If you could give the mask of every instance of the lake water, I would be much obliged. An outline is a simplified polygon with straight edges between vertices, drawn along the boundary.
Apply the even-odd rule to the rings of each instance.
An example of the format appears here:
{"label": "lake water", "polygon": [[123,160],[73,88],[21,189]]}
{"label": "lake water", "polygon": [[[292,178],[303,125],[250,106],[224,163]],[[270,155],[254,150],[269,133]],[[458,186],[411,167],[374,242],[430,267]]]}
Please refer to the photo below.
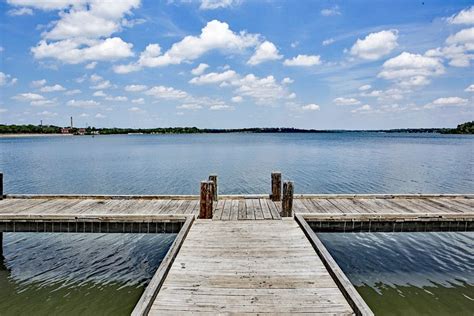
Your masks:
{"label": "lake water", "polygon": [[[220,194],[268,193],[270,189],[270,172],[277,170],[282,171],[284,179],[294,180],[296,193],[472,193],[474,189],[474,137],[459,135],[355,133],[332,134],[256,134],[144,135],[20,138],[0,138],[0,171],[4,172],[5,193],[165,194],[198,194],[200,181],[212,173],[219,174]],[[5,268],[0,268],[0,314],[47,314],[50,309],[58,313],[88,314],[95,309],[107,314],[126,314],[132,309],[175,236],[163,235],[5,234]],[[473,234],[404,234],[372,234],[333,235],[323,238],[331,251],[372,308],[379,313],[405,315],[417,312],[428,314],[472,314],[473,284]]]}
{"label": "lake water", "polygon": [[352,233],[348,234],[332,233],[323,233],[317,234],[341,268],[376,315],[474,315],[474,232],[462,233],[445,233]]}
{"label": "lake water", "polygon": [[472,192],[474,188],[474,137],[467,135],[352,133],[332,134],[231,134],[177,135],[146,135],[23,138],[0,139],[0,168],[4,173],[6,193],[174,194],[198,194],[199,182],[212,173],[219,174],[220,192],[229,194],[250,193],[265,193],[270,191],[270,173],[275,170],[282,170],[283,178],[294,180],[296,193],[462,193]]}
{"label": "lake water", "polygon": [[48,233],[4,233],[4,257],[0,265],[0,315],[129,315],[175,238],[175,234],[84,234],[70,233],[66,234]]}

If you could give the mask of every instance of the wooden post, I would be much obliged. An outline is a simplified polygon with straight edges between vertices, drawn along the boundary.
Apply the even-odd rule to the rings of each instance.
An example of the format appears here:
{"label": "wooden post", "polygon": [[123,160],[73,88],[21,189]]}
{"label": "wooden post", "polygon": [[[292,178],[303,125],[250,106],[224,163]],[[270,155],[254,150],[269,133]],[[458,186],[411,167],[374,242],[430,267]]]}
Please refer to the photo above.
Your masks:
{"label": "wooden post", "polygon": [[272,172],[271,177],[271,184],[272,190],[271,197],[270,195],[272,201],[281,201],[281,173],[279,172]]}
{"label": "wooden post", "polygon": [[0,173],[0,200],[3,200],[4,193],[3,190],[3,173]]}
{"label": "wooden post", "polygon": [[213,201],[217,201],[218,199],[218,188],[217,175],[215,174],[211,174],[209,177],[209,182],[210,180],[213,184],[212,191],[213,198]]}
{"label": "wooden post", "polygon": [[200,207],[199,218],[202,219],[212,219],[213,213],[213,209],[212,192],[213,182],[209,181],[202,181],[201,183],[200,198]]}
{"label": "wooden post", "polygon": [[282,208],[282,212],[281,216],[284,217],[292,217],[293,215],[293,195],[294,191],[293,186],[293,182],[291,181],[285,181],[283,185],[283,193]]}

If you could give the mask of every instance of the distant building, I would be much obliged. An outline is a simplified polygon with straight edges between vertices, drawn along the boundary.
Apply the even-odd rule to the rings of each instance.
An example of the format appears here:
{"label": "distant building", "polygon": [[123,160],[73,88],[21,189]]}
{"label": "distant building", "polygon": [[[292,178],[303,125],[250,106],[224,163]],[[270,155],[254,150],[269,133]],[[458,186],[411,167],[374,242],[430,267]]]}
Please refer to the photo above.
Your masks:
{"label": "distant building", "polygon": [[70,128],[68,127],[64,127],[62,128],[61,129],[61,133],[64,134],[70,134]]}
{"label": "distant building", "polygon": [[86,131],[86,129],[84,128],[79,128],[78,130],[78,134],[81,135],[85,135]]}

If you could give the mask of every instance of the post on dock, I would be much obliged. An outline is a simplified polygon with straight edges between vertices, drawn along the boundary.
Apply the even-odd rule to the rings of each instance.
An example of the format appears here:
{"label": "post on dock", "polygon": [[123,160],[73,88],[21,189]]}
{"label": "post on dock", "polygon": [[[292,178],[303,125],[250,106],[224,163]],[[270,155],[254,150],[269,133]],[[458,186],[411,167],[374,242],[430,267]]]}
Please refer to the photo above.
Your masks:
{"label": "post on dock", "polygon": [[281,201],[281,172],[272,172],[271,177],[271,191],[272,189],[271,197],[270,195],[272,201]]}
{"label": "post on dock", "polygon": [[212,181],[202,181],[201,183],[200,194],[200,207],[199,218],[202,219],[212,219],[213,213],[213,200],[212,189],[213,185],[214,185]]}
{"label": "post on dock", "polygon": [[293,182],[291,181],[285,181],[283,184],[283,193],[282,208],[282,212],[281,216],[284,217],[292,217],[293,215],[293,193],[294,195]]}
{"label": "post on dock", "polygon": [[0,173],[0,200],[3,200],[4,193],[3,190],[3,173]]}
{"label": "post on dock", "polygon": [[213,183],[212,188],[213,201],[217,201],[218,199],[218,189],[217,174],[211,174],[209,177],[209,181],[211,181]]}

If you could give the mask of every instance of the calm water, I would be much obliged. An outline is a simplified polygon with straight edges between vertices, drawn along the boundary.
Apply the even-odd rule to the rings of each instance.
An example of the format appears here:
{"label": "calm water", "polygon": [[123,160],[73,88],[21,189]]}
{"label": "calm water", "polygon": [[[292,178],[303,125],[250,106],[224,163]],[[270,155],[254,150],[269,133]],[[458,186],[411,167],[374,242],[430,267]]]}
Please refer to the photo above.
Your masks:
{"label": "calm water", "polygon": [[285,178],[295,180],[295,192],[305,193],[465,193],[474,191],[474,136],[361,133],[342,133],[338,134],[237,134],[191,135],[137,135],[82,137],[63,137],[0,139],[0,169],[5,173],[5,189],[7,193],[54,193],[161,194],[197,194],[200,181],[207,178],[209,173],[216,172],[220,178],[220,192],[231,194],[269,192],[270,171],[281,170]]}
{"label": "calm water", "polygon": [[[261,134],[181,135],[140,135],[81,137],[0,138],[0,169],[5,175],[5,192],[10,193],[164,194],[198,194],[199,182],[212,173],[219,173],[220,192],[229,194],[270,192],[270,171],[281,170],[285,178],[295,181],[295,192],[303,193],[474,193],[474,136],[460,136],[407,134],[342,133],[337,134]],[[0,314],[47,314],[50,310],[56,313],[91,314],[92,310],[108,314],[127,314],[133,307],[170,244],[174,236],[152,235],[6,234],[5,242],[5,264],[8,270],[0,270]],[[374,310],[380,313],[405,315],[417,313],[438,314],[473,314],[473,234],[398,234],[353,234],[324,236],[326,243]],[[88,304],[82,304],[86,296]]]}
{"label": "calm water", "polygon": [[176,234],[100,234],[4,233],[4,258],[0,266],[0,315],[129,315],[152,276],[174,240]]}
{"label": "calm water", "polygon": [[474,233],[353,233],[349,234],[327,233],[318,235],[347,276],[376,315],[474,315]]}

